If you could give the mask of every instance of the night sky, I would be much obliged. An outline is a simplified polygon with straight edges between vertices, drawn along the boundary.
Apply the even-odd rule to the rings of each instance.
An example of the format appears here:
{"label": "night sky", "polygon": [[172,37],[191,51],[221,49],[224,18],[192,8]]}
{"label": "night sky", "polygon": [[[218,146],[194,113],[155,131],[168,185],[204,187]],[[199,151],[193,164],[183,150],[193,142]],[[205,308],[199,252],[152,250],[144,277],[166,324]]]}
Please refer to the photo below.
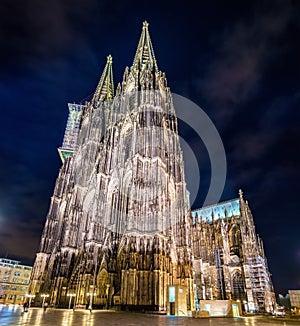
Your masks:
{"label": "night sky", "polygon": [[[61,163],[56,148],[61,146],[68,113],[67,102],[80,102],[94,91],[108,55],[112,53],[115,83],[120,82],[125,68],[132,64],[143,21],[147,19],[159,68],[165,72],[172,91],[193,101],[206,112],[216,127],[223,141],[227,159],[227,179],[221,200],[236,198],[241,187],[252,210],[257,232],[263,239],[276,293],[286,293],[288,289],[300,289],[300,109],[300,2],[285,0],[256,1],[252,0],[236,1],[198,1],[197,5],[186,1],[141,1],[53,0],[48,2],[39,0],[2,0],[0,4],[0,96],[1,100],[0,157],[0,255],[19,259],[26,263],[33,263],[56,179]],[[201,142],[182,126],[181,134],[197,154],[201,177],[200,189],[193,208],[202,206],[210,174],[210,166]],[[187,182],[191,178],[187,169]]]}

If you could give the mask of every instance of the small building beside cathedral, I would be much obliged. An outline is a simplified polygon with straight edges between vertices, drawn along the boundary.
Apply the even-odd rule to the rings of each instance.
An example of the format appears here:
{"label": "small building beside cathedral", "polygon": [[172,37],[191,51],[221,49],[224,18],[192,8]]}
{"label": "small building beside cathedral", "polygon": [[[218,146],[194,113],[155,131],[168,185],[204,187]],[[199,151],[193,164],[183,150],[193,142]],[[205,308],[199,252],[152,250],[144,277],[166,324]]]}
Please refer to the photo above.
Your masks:
{"label": "small building beside cathedral", "polygon": [[165,74],[158,67],[148,29],[148,23],[144,22],[141,35],[132,65],[125,68],[123,79],[115,89],[113,80],[112,57],[108,55],[106,64],[93,97],[84,104],[69,104],[69,116],[62,147],[58,149],[62,162],[55,186],[31,277],[30,294],[35,296],[35,303],[42,302],[41,294],[49,296],[49,303],[59,307],[68,307],[73,297],[74,307],[84,305],[95,308],[153,311],[173,315],[191,316],[200,300],[240,300],[247,311],[270,311],[273,303],[273,289],[261,240],[256,235],[252,216],[248,204],[240,193],[239,198],[191,212],[184,174],[184,162],[179,140],[176,114]]}
{"label": "small building beside cathedral", "polygon": [[19,261],[14,260],[6,258],[0,258],[0,304],[21,304],[25,302],[28,291],[31,274],[32,266],[24,265]]}

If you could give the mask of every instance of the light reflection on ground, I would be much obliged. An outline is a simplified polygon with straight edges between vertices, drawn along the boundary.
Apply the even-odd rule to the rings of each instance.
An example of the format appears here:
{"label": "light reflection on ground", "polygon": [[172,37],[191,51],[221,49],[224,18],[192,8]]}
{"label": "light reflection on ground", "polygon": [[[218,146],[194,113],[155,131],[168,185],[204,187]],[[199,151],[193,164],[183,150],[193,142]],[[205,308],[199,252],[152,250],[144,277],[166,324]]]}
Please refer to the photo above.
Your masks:
{"label": "light reflection on ground", "polygon": [[46,326],[50,325],[75,326],[86,326],[103,325],[107,326],[114,325],[119,326],[128,325],[132,326],[136,325],[143,326],[212,326],[257,326],[300,325],[300,320],[277,319],[270,317],[261,317],[221,318],[215,318],[199,319],[183,317],[163,316],[144,314],[107,311],[99,311],[95,310],[91,313],[87,310],[77,310],[77,311],[62,309],[54,309],[48,308],[46,312],[39,308],[30,308],[28,312],[24,313],[22,306],[10,305],[8,306],[0,305],[0,326],[19,325],[39,325]]}

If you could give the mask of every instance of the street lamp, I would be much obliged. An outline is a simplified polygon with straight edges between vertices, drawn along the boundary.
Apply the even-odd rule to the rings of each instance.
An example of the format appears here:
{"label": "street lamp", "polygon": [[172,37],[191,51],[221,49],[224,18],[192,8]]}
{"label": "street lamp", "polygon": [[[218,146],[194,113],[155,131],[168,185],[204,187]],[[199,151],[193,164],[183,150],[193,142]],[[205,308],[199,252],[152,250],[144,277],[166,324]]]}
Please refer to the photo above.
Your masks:
{"label": "street lamp", "polygon": [[91,293],[87,293],[87,296],[90,296],[90,301],[88,309],[91,311],[92,309],[93,297],[97,294],[93,292]]}
{"label": "street lamp", "polygon": [[32,299],[33,297],[34,299],[35,295],[26,294],[26,297],[30,299],[29,300],[28,308],[30,308]]}
{"label": "street lamp", "polygon": [[71,309],[71,305],[72,297],[76,297],[76,294],[74,293],[68,293],[67,296],[70,297],[69,301],[69,305],[68,309]]}
{"label": "street lamp", "polygon": [[245,312],[248,312],[249,308],[248,310],[248,303],[245,299],[243,302],[245,307]]}
{"label": "street lamp", "polygon": [[49,294],[41,294],[41,296],[43,299],[42,303],[42,307],[44,307],[45,301],[45,299],[49,297]]}

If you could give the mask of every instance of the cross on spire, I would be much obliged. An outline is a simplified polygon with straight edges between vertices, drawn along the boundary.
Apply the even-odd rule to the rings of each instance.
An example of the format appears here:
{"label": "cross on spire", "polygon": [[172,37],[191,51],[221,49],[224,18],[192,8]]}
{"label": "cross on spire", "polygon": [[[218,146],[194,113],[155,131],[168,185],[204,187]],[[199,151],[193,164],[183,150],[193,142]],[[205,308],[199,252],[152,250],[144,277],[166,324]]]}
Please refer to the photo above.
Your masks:
{"label": "cross on spire", "polygon": [[240,199],[243,199],[243,192],[240,188],[239,190],[239,195]]}

